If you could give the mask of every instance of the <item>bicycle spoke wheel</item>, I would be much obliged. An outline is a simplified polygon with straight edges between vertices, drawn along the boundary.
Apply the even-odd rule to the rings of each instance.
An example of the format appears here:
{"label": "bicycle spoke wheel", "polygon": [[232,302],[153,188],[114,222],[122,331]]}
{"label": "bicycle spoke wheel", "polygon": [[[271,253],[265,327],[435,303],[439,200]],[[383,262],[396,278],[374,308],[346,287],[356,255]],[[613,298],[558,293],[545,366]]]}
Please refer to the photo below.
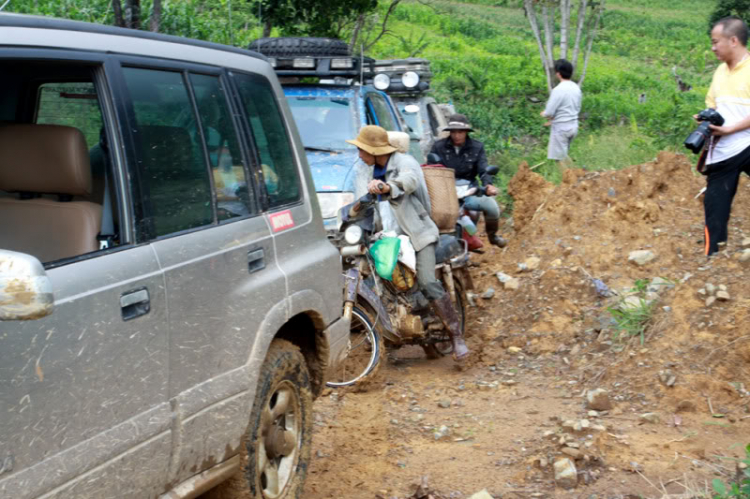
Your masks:
{"label": "bicycle spoke wheel", "polygon": [[349,386],[372,374],[378,362],[382,346],[380,336],[367,312],[355,306],[353,310],[350,331],[350,350],[346,358],[331,375],[326,385],[330,387],[338,387]]}

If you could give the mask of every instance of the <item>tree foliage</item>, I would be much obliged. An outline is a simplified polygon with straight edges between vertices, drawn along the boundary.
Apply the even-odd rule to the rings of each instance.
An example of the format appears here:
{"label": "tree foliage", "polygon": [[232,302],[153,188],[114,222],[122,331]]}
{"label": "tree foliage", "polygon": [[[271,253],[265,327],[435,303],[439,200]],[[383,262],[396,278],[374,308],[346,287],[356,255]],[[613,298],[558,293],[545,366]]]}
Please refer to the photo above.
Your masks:
{"label": "tree foliage", "polygon": [[377,0],[338,0],[332,1],[310,0],[250,0],[250,4],[264,24],[264,36],[269,36],[273,27],[278,29],[281,34],[287,36],[296,36],[305,35],[309,36],[340,37],[345,29],[350,28],[362,15],[377,9]]}
{"label": "tree foliage", "polygon": [[568,59],[571,23],[575,12],[575,41],[571,61],[575,69],[579,69],[579,54],[583,47],[583,68],[579,72],[578,82],[581,86],[584,80],[593,42],[599,28],[601,17],[605,7],[605,0],[578,0],[577,10],[573,10],[573,0],[524,0],[523,7],[530,25],[540,53],[540,57],[547,79],[548,90],[552,89],[554,78],[554,56],[556,16],[558,9],[560,14],[559,47],[560,58]]}
{"label": "tree foliage", "polygon": [[725,17],[732,16],[736,16],[742,19],[746,22],[750,22],[750,0],[719,0],[709,19],[708,30],[710,31],[716,22]]}

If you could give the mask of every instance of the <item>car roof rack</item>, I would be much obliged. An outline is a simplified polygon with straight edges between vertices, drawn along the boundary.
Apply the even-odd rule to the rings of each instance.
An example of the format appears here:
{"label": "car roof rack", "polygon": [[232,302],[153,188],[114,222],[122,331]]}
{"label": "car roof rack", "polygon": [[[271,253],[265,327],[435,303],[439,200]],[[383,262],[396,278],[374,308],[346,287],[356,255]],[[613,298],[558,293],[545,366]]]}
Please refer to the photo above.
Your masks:
{"label": "car roof rack", "polygon": [[406,58],[404,59],[394,59],[376,60],[371,66],[371,72],[365,75],[365,82],[380,90],[390,93],[422,93],[428,91],[433,74],[430,69],[430,61],[423,58]]}

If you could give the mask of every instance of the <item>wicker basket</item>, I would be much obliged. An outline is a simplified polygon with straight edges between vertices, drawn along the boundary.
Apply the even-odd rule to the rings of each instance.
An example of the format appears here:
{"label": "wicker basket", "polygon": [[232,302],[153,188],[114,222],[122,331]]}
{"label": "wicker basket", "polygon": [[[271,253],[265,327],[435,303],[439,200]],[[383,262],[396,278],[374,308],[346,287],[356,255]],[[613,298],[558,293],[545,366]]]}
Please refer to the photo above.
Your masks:
{"label": "wicker basket", "polygon": [[454,172],[451,168],[429,166],[422,168],[430,197],[431,205],[431,217],[438,227],[441,233],[454,233],[458,217],[459,206],[455,186],[455,177]]}

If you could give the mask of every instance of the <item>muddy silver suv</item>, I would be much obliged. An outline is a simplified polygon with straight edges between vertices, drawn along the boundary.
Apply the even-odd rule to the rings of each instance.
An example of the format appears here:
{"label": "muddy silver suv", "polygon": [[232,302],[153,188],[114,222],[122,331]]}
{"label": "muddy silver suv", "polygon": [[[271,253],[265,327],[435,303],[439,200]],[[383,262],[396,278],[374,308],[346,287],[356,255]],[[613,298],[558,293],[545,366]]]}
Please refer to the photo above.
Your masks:
{"label": "muddy silver suv", "polygon": [[0,498],[189,498],[210,491],[218,497],[298,498],[309,462],[313,398],[320,393],[327,375],[347,352],[349,324],[342,316],[341,258],[326,238],[304,151],[278,80],[265,58],[246,50],[161,35],[67,21],[0,14],[0,240]]}

